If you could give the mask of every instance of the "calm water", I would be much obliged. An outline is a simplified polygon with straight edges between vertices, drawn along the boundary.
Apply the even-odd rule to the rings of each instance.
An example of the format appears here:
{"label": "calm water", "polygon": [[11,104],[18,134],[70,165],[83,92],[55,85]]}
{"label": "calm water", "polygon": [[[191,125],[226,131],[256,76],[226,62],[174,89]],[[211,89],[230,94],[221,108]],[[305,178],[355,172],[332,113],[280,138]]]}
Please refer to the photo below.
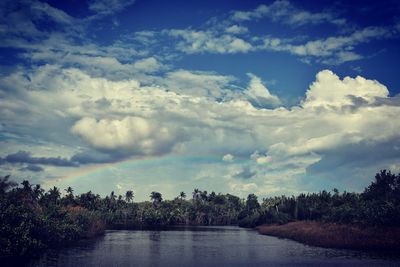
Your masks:
{"label": "calm water", "polygon": [[219,266],[311,266],[329,265],[334,266],[400,266],[400,256],[376,253],[345,250],[326,249],[307,246],[293,241],[260,235],[256,231],[234,227],[181,227],[166,231],[107,231],[105,235],[93,240],[87,240],[67,249],[50,251],[40,259],[30,262],[28,266],[139,266]]}

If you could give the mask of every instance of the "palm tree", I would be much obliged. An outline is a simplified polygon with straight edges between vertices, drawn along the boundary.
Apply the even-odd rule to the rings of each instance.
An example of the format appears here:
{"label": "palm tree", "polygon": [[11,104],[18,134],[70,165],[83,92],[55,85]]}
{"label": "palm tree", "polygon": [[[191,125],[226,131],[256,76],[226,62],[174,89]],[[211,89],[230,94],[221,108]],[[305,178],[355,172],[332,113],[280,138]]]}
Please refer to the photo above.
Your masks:
{"label": "palm tree", "polygon": [[186,198],[186,196],[185,192],[181,191],[183,192],[180,192],[179,198],[182,200]]}
{"label": "palm tree", "polygon": [[67,195],[63,198],[63,204],[68,205],[74,205],[75,203],[73,192],[74,191],[70,186],[66,189],[63,190],[66,191]]}
{"label": "palm tree", "polygon": [[25,180],[21,183],[23,186],[23,191],[28,192],[26,193],[30,193],[32,190],[31,186],[32,188],[32,185],[28,182],[30,181]]}
{"label": "palm tree", "polygon": [[200,196],[202,200],[206,201],[207,199],[207,191],[206,190],[201,192],[200,191]]}
{"label": "palm tree", "polygon": [[199,189],[195,188],[193,192],[192,191],[193,200],[198,200],[200,196],[200,192]]}
{"label": "palm tree", "polygon": [[162,194],[158,192],[153,191],[153,193],[152,191],[150,197],[153,202],[154,203],[158,203],[162,202]]}
{"label": "palm tree", "polygon": [[31,205],[35,203],[36,197],[32,189],[32,186],[29,181],[25,180],[21,183],[23,186],[23,188],[21,189],[19,189],[22,194],[21,196],[23,200],[27,203],[31,204]]}
{"label": "palm tree", "polygon": [[96,195],[90,191],[86,192],[88,193],[84,193],[79,196],[79,204],[84,207],[88,209],[95,209],[97,205],[100,198],[100,196],[96,194]]}
{"label": "palm tree", "polygon": [[53,188],[48,191],[48,195],[50,200],[55,204],[57,204],[58,200],[59,199],[61,194],[58,188],[54,186]]}
{"label": "palm tree", "polygon": [[40,199],[43,195],[44,190],[41,188],[40,184],[36,184],[34,188],[33,189],[33,193],[36,200]]}
{"label": "palm tree", "polygon": [[66,191],[69,195],[73,195],[73,191],[75,191],[69,186],[68,188],[63,191]]}
{"label": "palm tree", "polygon": [[[260,208],[260,205],[259,205],[257,196],[254,194],[249,194],[246,201],[246,207],[248,211],[252,211],[256,209]],[[277,206],[276,207],[277,209]]]}
{"label": "palm tree", "polygon": [[12,181],[9,181],[10,175],[8,175],[1,178],[0,179],[0,194],[4,194],[6,192],[12,187],[18,186],[16,185],[18,184]]}
{"label": "palm tree", "polygon": [[133,200],[134,194],[132,190],[128,190],[125,195],[125,198],[128,203],[129,203]]}

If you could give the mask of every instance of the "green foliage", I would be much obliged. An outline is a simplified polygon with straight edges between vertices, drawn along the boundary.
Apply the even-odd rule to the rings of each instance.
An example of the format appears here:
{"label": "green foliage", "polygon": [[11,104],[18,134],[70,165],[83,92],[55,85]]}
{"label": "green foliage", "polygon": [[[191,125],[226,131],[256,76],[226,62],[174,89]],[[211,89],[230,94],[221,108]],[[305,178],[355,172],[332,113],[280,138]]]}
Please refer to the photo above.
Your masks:
{"label": "green foliage", "polygon": [[347,224],[355,224],[367,226],[400,226],[400,175],[395,175],[384,170],[375,175],[375,181],[370,184],[361,194],[344,192],[341,195],[338,190],[334,188],[333,193],[325,191],[309,194],[301,194],[296,197],[288,197],[284,196],[264,199],[262,205],[263,210],[262,223],[283,223],[295,220],[319,220],[323,221]]}
{"label": "green foliage", "polygon": [[[36,186],[32,188],[28,181],[24,181],[21,188],[15,188],[11,190],[1,192],[0,197],[0,256],[27,256],[36,254],[46,247],[62,245],[94,234],[93,229],[93,225],[99,225],[99,216],[82,208],[78,213],[65,207],[60,205],[60,194],[58,189],[54,187],[45,194],[41,194],[42,190]],[[98,227],[94,230],[102,231],[101,227]]]}
{"label": "green foliage", "polygon": [[261,206],[256,195],[250,193],[245,201],[234,195],[203,191],[194,188],[191,200],[186,200],[186,195],[183,191],[174,200],[163,200],[161,192],[151,192],[150,201],[138,203],[133,202],[134,192],[129,189],[124,196],[117,196],[113,193],[103,198],[91,191],[75,196],[71,187],[65,189],[65,195],[61,198],[61,192],[56,186],[46,192],[38,185],[32,185],[27,181],[22,182],[20,188],[7,177],[0,178],[0,256],[22,256],[35,254],[42,249],[51,246],[56,246],[102,233],[106,226],[110,229],[124,229],[182,224],[203,225],[224,225],[237,224],[242,227],[253,227],[263,224],[284,224],[291,221],[302,220],[312,220],[369,226],[400,226],[400,175],[395,175],[390,172],[382,171],[375,176],[375,181],[361,193],[340,192],[336,189],[331,192],[324,191],[288,197],[286,196],[263,198]]}

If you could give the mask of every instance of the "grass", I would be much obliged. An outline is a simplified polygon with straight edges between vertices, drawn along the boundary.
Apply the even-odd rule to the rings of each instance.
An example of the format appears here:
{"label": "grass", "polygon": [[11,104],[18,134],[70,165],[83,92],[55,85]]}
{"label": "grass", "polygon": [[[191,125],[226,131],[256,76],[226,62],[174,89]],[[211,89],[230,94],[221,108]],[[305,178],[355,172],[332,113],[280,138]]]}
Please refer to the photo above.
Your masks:
{"label": "grass", "polygon": [[360,249],[366,249],[383,250],[394,249],[398,250],[400,247],[400,227],[363,227],[351,225],[346,225],[331,223],[326,223],[311,221],[299,221],[295,222],[291,222],[283,225],[263,225],[256,228],[260,234],[276,236],[277,237],[286,238],[301,242],[310,245],[322,247],[337,248]]}

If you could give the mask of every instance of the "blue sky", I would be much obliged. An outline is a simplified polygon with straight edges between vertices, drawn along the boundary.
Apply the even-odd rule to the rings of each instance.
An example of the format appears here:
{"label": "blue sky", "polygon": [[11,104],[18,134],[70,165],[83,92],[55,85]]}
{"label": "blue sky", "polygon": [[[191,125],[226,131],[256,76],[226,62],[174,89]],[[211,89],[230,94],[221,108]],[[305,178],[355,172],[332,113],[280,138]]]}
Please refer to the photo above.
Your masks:
{"label": "blue sky", "polygon": [[45,186],[75,187],[77,192],[94,191],[104,195],[112,191],[123,194],[126,190],[134,189],[138,200],[147,199],[150,191],[161,191],[166,198],[172,198],[182,191],[189,193],[195,188],[244,196],[251,192],[264,196],[333,189],[361,191],[380,169],[400,170],[399,98],[400,84],[397,65],[400,58],[400,4],[396,1],[246,1],[242,0],[218,1],[119,1],[3,1],[0,5],[0,112],[0,171],[1,175],[12,174],[15,180],[30,179]]}

